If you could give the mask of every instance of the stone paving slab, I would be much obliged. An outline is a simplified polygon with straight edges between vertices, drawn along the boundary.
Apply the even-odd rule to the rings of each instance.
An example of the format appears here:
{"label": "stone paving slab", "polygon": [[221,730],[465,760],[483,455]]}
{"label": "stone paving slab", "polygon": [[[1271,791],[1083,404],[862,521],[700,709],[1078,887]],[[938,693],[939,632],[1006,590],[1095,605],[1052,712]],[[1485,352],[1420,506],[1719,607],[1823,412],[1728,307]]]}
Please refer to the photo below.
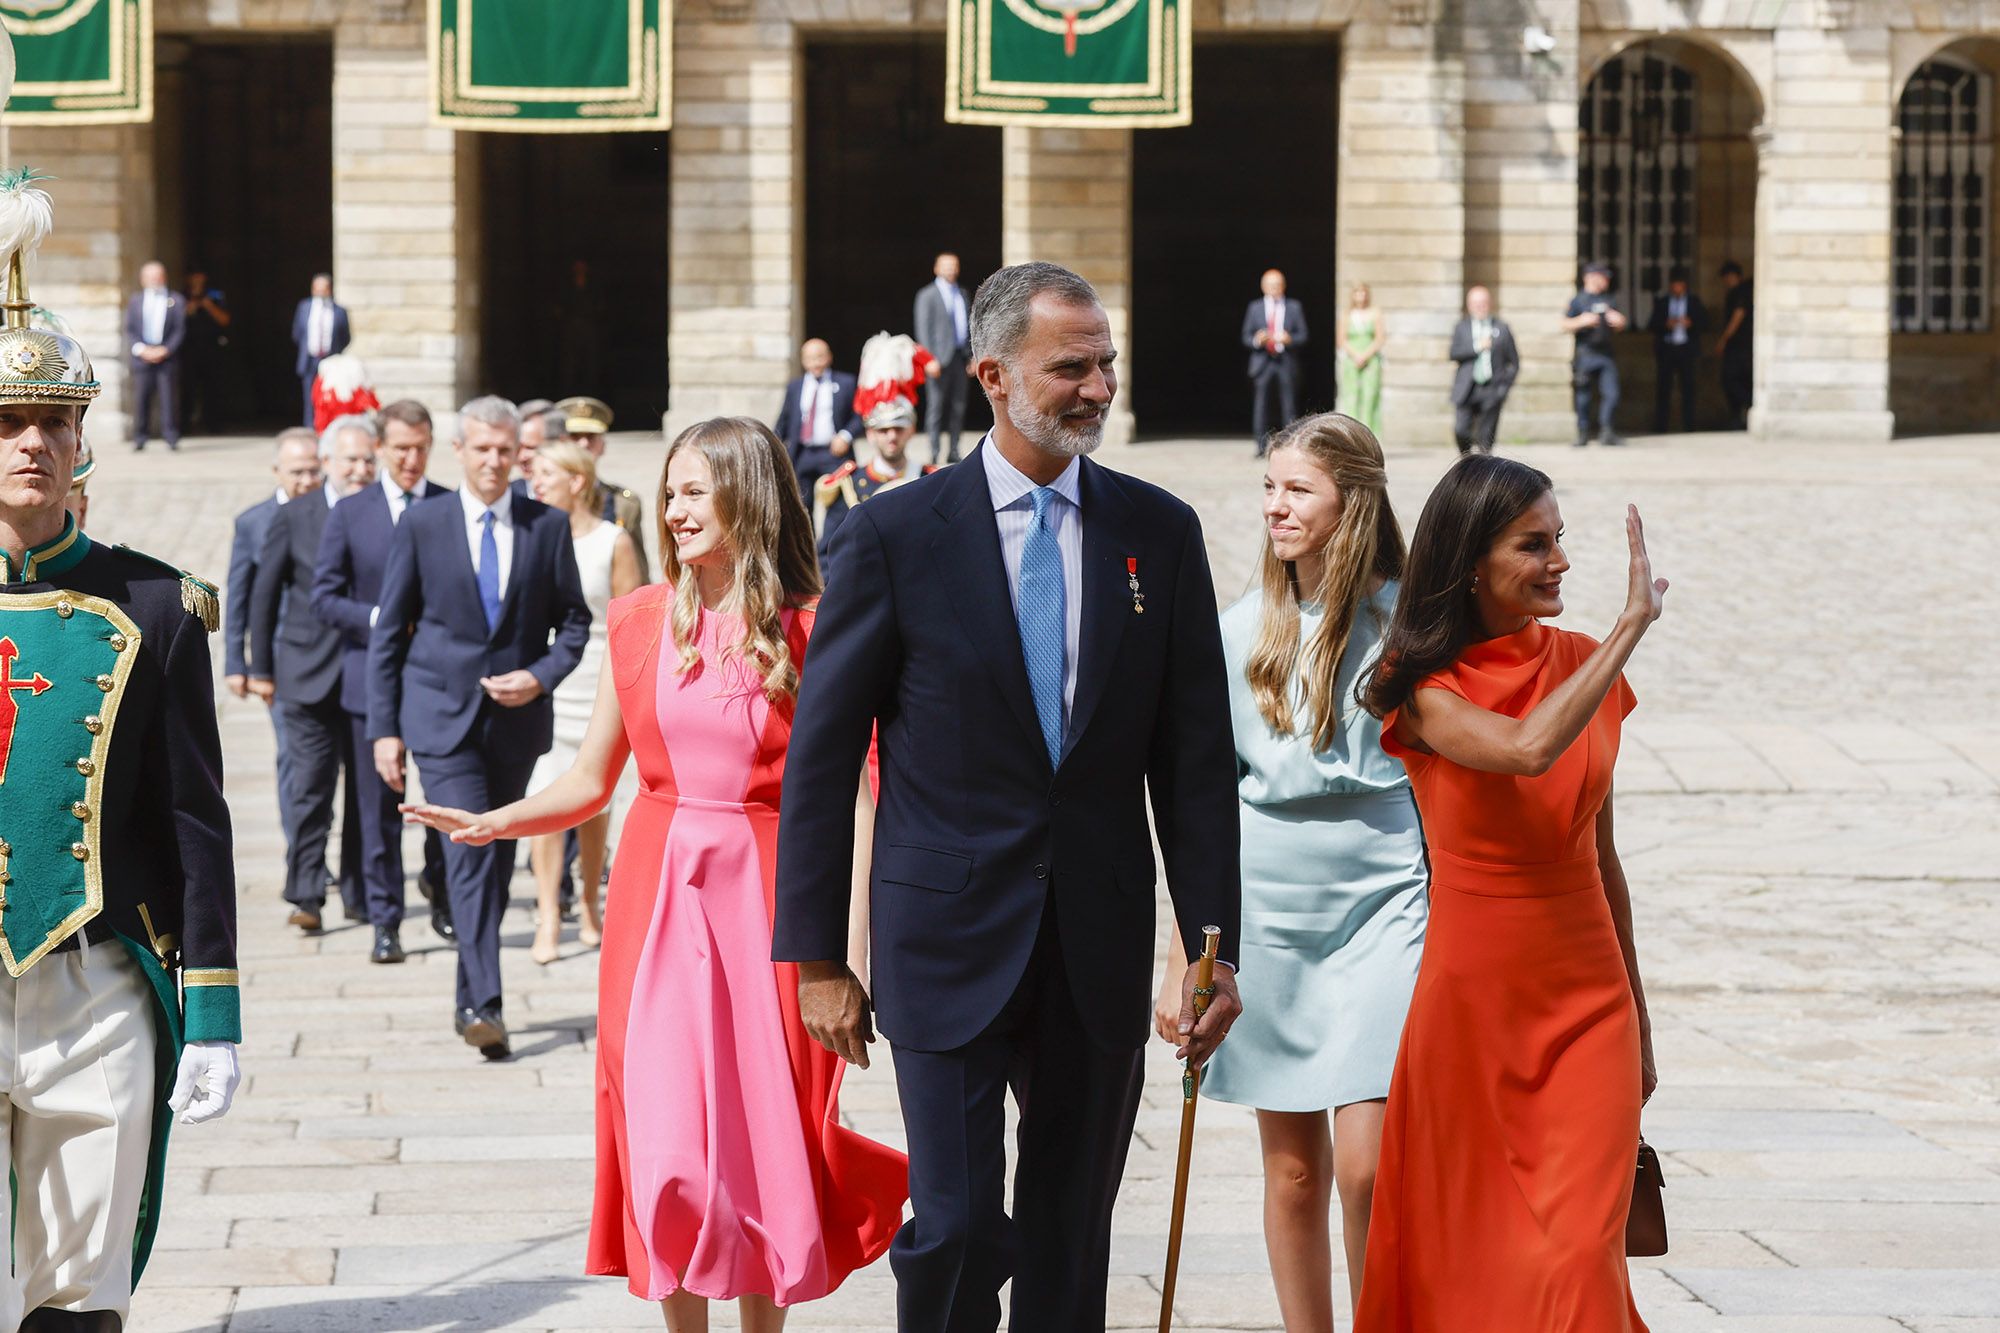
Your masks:
{"label": "stone paving slab", "polygon": [[[1633,1264],[1636,1299],[1655,1333],[2000,1333],[2000,937],[2000,613],[2000,440],[1950,440],[1879,448],[1775,447],[1720,435],[1638,443],[1625,452],[1528,447],[1514,452],[1555,476],[1569,529],[1568,625],[1601,630],[1623,597],[1622,504],[1637,500],[1673,592],[1629,673],[1640,698],[1618,771],[1620,845],[1632,882],[1664,1081],[1646,1125],[1665,1158],[1674,1253]],[[247,1086],[228,1119],[175,1134],[161,1247],[135,1308],[133,1333],[657,1329],[659,1313],[615,1280],[581,1275],[591,1184],[595,955],[575,945],[551,968],[530,963],[525,902],[505,926],[508,1011],[520,1024],[517,1059],[487,1068],[450,1033],[451,952],[435,944],[414,894],[403,968],[370,967],[359,927],[304,940],[284,927],[268,721],[260,704],[223,698],[221,720],[239,851]],[[91,528],[220,578],[232,515],[265,492],[263,441],[189,441],[180,454],[106,455]],[[1196,1151],[1200,1185],[1175,1326],[1190,1333],[1280,1327],[1261,1244],[1261,1182],[1251,1113],[1206,1103]],[[1179,1107],[1171,1059],[1157,1046],[1115,1223],[1111,1327],[1154,1327]],[[1224,599],[1248,585],[1258,542],[1259,469],[1236,442],[1149,444],[1105,459],[1174,488],[1200,511]],[[893,1325],[893,1281],[880,1264],[792,1318],[794,1329],[878,1331]],[[847,1079],[842,1113],[862,1133],[901,1143],[892,1069],[885,1059]],[[1392,492],[1407,531],[1448,454],[1393,451]],[[611,444],[619,476],[656,472],[663,441],[622,435]],[[1892,589],[1884,592],[1883,515],[1895,515]]]}

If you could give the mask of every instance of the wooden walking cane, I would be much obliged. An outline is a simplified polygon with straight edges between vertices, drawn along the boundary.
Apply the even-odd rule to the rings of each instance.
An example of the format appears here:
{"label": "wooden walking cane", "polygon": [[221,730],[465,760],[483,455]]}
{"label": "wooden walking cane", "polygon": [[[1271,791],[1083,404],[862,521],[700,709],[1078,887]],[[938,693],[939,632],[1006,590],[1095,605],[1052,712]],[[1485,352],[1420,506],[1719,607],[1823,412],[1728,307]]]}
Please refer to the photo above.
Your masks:
{"label": "wooden walking cane", "polygon": [[[1174,1299],[1189,1185],[1196,1110],[1202,1071],[1190,1060],[1182,1072],[1183,1107],[1159,1327],[1160,1333],[1170,1333]],[[1197,1023],[1204,1014],[1214,993],[1213,975],[1221,931],[1218,926],[1210,925],[1203,928],[1204,942],[1202,953],[1196,963],[1196,983],[1193,993],[1193,1008]]]}

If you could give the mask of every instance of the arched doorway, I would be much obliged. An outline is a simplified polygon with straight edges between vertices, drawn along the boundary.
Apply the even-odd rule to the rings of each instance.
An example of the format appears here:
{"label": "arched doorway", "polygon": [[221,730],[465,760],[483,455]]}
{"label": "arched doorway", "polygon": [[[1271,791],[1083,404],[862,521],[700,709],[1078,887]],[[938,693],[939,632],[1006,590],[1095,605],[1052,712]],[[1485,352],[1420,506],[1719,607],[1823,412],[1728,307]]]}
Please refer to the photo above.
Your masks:
{"label": "arched doorway", "polygon": [[[1618,428],[1631,434],[1655,429],[1659,373],[1649,324],[1676,270],[1682,270],[1708,317],[1694,368],[1696,428],[1710,429],[1744,424],[1731,418],[1712,350],[1725,325],[1728,296],[1720,272],[1732,260],[1754,281],[1758,155],[1752,132],[1762,122],[1762,103],[1754,86],[1732,59],[1694,40],[1666,37],[1634,43],[1604,61],[1591,76],[1579,104],[1577,256],[1579,265],[1596,259],[1613,267],[1613,293],[1630,326],[1614,340],[1623,386]],[[1669,420],[1678,427],[1683,416],[1676,400]]]}
{"label": "arched doorway", "polygon": [[1994,75],[2000,43],[1976,39],[1952,43],[1917,66],[1898,97],[1891,221],[1892,274],[1890,404],[1899,434],[1929,434],[2000,429],[2000,334],[1992,314],[1992,257]]}

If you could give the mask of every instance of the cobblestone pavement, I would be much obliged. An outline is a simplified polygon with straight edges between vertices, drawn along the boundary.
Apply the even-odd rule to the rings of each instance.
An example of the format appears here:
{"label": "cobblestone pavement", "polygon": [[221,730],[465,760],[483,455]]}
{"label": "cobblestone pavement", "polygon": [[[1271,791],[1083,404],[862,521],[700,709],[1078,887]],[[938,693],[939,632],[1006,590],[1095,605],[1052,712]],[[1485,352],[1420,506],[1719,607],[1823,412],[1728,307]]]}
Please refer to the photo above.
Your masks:
{"label": "cobblestone pavement", "polygon": [[[1664,1082],[1646,1125],[1667,1161],[1673,1254],[1635,1265],[1639,1304],[1658,1333],[1962,1333],[2000,1328],[2000,669],[2000,441],[1970,438],[1866,448],[1759,445],[1739,436],[1640,441],[1627,451],[1518,450],[1555,476],[1571,532],[1570,626],[1601,630],[1623,597],[1622,503],[1638,501],[1672,593],[1630,672],[1641,701],[1619,770],[1620,829],[1631,874]],[[133,1328],[146,1331],[657,1328],[658,1311],[580,1270],[590,1185],[594,957],[575,946],[546,970],[529,962],[526,903],[509,918],[506,970],[518,1057],[485,1067],[449,1028],[452,958],[413,917],[408,966],[371,968],[361,927],[303,940],[283,926],[269,728],[260,705],[224,698],[223,729],[238,836],[248,1083],[230,1118],[176,1135],[161,1249],[139,1295]],[[91,528],[221,577],[232,515],[264,491],[261,442],[200,441],[173,456],[106,449]],[[1177,1311],[1181,1329],[1277,1329],[1262,1247],[1255,1129],[1250,1113],[1210,1104],[1201,1113],[1198,1199]],[[1179,1097],[1167,1052],[1157,1049],[1118,1216],[1111,1308],[1116,1327],[1154,1326]],[[1225,601],[1246,584],[1257,542],[1258,471],[1242,442],[1146,444],[1105,460],[1167,484],[1201,508]],[[793,1318],[796,1329],[882,1329],[892,1325],[892,1280],[880,1264]],[[845,1111],[867,1133],[901,1137],[887,1061],[846,1084]],[[1448,454],[1401,451],[1390,464],[1406,527]],[[613,444],[615,476],[656,476],[661,441],[632,435]]]}

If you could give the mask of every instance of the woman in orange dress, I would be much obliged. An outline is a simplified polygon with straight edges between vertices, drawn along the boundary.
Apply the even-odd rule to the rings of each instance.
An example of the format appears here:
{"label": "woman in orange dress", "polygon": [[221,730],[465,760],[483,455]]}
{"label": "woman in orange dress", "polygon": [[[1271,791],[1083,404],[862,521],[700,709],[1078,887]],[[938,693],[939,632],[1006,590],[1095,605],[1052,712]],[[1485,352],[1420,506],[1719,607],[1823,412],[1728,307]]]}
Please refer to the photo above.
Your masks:
{"label": "woman in orange dress", "polygon": [[1415,532],[1400,599],[1363,702],[1384,722],[1384,747],[1405,760],[1426,832],[1433,893],[1427,941],[1390,1091],[1356,1329],[1366,1333],[1645,1333],[1631,1293],[1623,1245],[1643,1104],[1656,1081],[1624,872],[1613,845],[1610,795],[1621,722],[1636,701],[1620,672],[1659,613],[1667,583],[1653,578],[1636,509],[1627,510],[1630,571],[1627,605],[1604,642],[1542,623],[1563,611],[1561,517],[1547,475],[1509,459],[1481,454],[1460,460],[1430,496]]}

